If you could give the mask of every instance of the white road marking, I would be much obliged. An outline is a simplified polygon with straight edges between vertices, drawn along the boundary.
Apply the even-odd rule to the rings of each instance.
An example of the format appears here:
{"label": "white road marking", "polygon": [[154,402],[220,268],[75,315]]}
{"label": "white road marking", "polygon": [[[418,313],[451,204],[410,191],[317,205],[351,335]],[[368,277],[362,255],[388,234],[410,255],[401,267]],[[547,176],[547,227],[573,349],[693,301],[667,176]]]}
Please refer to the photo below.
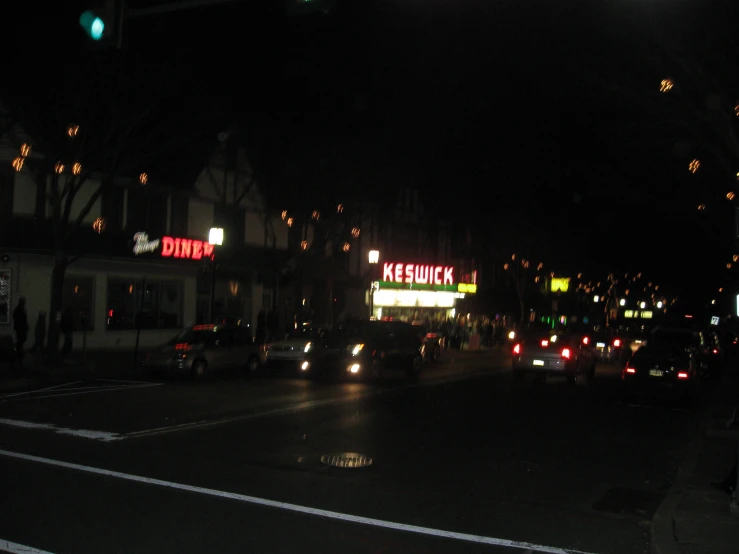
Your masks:
{"label": "white road marking", "polygon": [[0,551],[7,552],[13,554],[52,554],[50,552],[23,545],[2,539],[0,539]]}
{"label": "white road marking", "polygon": [[537,553],[548,554],[589,554],[583,551],[553,547],[525,542],[457,532],[406,524],[315,508],[236,493],[173,482],[68,462],[0,449],[0,455],[15,459],[39,463],[87,473],[166,488],[178,490],[250,504],[324,518],[441,538],[488,545],[532,550]]}
{"label": "white road marking", "polygon": [[82,381],[76,381],[68,383],[63,383],[44,388],[14,393],[6,394],[0,396],[0,400],[6,398],[15,397],[28,394],[56,389],[63,387],[80,383]]}
{"label": "white road marking", "polygon": [[121,434],[102,431],[79,429],[71,429],[57,426],[53,424],[39,423],[4,418],[0,418],[0,424],[10,426],[21,428],[30,429],[52,431],[58,434],[69,435],[74,436],[107,442],[118,440],[121,438]]}
{"label": "white road marking", "polygon": [[[96,379],[96,381],[108,382],[115,383],[121,383],[142,384],[150,384],[153,382],[149,381],[125,380],[102,379],[101,379]],[[160,383],[155,383],[158,384],[162,384]]]}
{"label": "white road marking", "polygon": [[[366,398],[420,387],[440,385],[468,378],[484,376],[489,373],[474,372],[450,377],[441,378],[423,383],[417,383],[389,388],[372,390],[345,397],[340,397],[304,402],[288,406],[244,415],[205,421],[178,424],[126,433],[120,433],[82,429],[73,429],[58,427],[53,424],[38,423],[19,420],[0,418],[0,425],[7,425],[26,429],[49,430],[59,434],[63,434],[106,442],[110,442],[204,428],[226,424],[253,420],[266,417],[286,415],[315,408],[350,402]],[[88,390],[69,393],[62,391],[58,394],[19,398],[13,400],[27,400],[86,394],[116,390],[160,386],[165,383],[147,383],[139,385],[132,385],[105,387],[98,387],[93,390]]]}
{"label": "white road marking", "polygon": [[61,390],[57,393],[38,396],[34,396],[12,399],[15,401],[23,401],[68,396],[79,395],[103,392],[107,392],[117,390],[126,390],[140,388],[149,388],[163,385],[163,383],[149,383],[144,385],[132,385],[112,386],[94,387],[90,390],[74,389],[77,392],[68,392]]}

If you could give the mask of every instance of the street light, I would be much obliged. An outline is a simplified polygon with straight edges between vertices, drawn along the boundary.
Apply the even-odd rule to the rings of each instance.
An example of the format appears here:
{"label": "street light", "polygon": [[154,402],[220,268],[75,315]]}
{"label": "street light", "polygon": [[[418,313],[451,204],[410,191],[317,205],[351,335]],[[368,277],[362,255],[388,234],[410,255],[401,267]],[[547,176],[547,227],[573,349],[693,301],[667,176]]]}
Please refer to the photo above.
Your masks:
{"label": "street light", "polygon": [[368,261],[370,265],[369,272],[370,281],[369,294],[369,317],[371,321],[374,311],[374,301],[375,283],[374,279],[375,273],[374,268],[379,262],[379,258],[380,254],[378,250],[370,250],[368,254]]}
{"label": "street light", "polygon": [[[212,323],[216,323],[214,311],[215,295],[216,272],[217,266],[215,259],[215,254],[216,250],[214,247],[210,265],[211,263],[211,276],[210,313],[210,318]],[[224,232],[222,228],[214,228],[216,227],[210,229],[208,242],[214,246],[220,246],[223,244]]]}

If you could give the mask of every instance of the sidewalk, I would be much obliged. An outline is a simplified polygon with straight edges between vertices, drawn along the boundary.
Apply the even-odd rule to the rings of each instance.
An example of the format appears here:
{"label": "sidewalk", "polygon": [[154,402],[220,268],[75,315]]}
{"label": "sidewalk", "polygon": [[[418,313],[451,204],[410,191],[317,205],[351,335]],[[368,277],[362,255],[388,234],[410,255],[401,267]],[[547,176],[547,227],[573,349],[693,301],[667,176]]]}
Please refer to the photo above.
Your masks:
{"label": "sidewalk", "polygon": [[[0,393],[10,393],[33,389],[42,386],[48,386],[72,380],[109,379],[140,379],[144,374],[142,368],[134,364],[134,353],[130,350],[92,350],[83,355],[82,351],[73,351],[57,368],[44,365],[41,357],[27,354],[24,360],[24,369],[19,369],[17,364],[14,372],[10,372],[9,367],[5,365],[0,365]],[[144,354],[140,352],[138,357],[140,361]]]}
{"label": "sidewalk", "polygon": [[687,449],[675,482],[653,518],[651,533],[651,553],[657,554],[739,554],[739,508],[734,499],[712,487],[709,483],[724,480],[739,452],[739,425],[727,429],[726,422],[730,417],[736,402],[739,380],[736,374],[724,378],[715,391],[708,417]]}

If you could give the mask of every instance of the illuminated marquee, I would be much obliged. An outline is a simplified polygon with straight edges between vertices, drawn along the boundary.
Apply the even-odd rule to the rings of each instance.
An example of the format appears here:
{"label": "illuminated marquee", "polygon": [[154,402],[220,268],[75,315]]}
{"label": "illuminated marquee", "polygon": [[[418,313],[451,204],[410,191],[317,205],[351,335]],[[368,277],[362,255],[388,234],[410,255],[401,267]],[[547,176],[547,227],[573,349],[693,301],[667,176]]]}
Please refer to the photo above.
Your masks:
{"label": "illuminated marquee", "polygon": [[196,260],[213,258],[214,250],[214,245],[206,241],[165,236],[160,239],[150,240],[147,233],[143,232],[139,232],[134,235],[134,241],[133,254],[138,255],[144,253],[154,252],[161,247],[160,255],[163,257],[171,257],[181,259],[191,259]]}
{"label": "illuminated marquee", "polygon": [[567,292],[569,287],[570,278],[551,278],[550,287],[550,291],[554,293],[557,292]]}
{"label": "illuminated marquee", "polygon": [[454,270],[453,266],[442,266],[415,264],[393,263],[385,262],[383,266],[383,281],[396,283],[417,284],[454,285]]}

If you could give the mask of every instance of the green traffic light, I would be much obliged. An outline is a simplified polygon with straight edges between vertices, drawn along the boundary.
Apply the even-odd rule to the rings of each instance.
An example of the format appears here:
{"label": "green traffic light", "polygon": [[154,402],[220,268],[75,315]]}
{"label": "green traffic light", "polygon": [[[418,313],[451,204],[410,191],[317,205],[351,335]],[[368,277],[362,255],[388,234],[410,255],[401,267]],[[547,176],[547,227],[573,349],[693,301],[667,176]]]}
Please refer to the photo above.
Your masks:
{"label": "green traffic light", "polygon": [[87,34],[95,41],[100,40],[103,36],[105,28],[105,24],[103,20],[92,12],[88,10],[82,13],[79,20],[80,24]]}

